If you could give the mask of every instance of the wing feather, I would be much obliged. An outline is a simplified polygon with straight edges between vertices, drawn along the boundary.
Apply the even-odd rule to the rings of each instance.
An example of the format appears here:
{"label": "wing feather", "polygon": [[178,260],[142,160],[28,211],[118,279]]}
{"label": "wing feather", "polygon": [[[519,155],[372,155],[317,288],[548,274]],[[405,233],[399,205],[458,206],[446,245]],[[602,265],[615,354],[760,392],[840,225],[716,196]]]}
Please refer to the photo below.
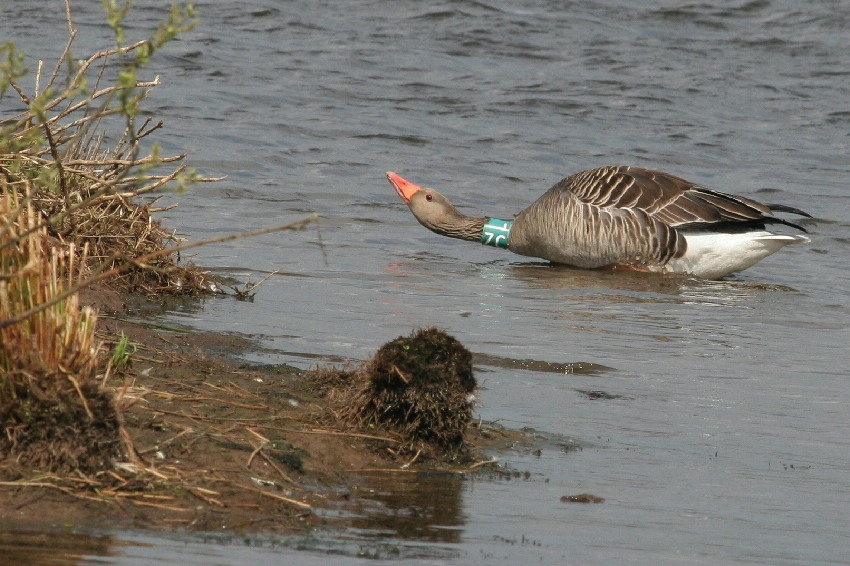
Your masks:
{"label": "wing feather", "polygon": [[556,184],[550,191],[569,191],[583,204],[601,208],[628,209],[641,210],[655,220],[673,227],[709,227],[720,224],[739,223],[788,222],[773,216],[770,207],[754,200],[709,189],[667,173],[629,166],[614,166],[587,170],[568,177]]}

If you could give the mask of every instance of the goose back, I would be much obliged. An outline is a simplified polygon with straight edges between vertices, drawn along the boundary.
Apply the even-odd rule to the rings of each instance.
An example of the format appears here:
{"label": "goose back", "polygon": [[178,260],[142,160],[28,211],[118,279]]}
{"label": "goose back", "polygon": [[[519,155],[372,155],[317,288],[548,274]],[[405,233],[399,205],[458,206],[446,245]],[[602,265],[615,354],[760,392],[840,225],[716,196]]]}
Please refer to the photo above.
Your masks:
{"label": "goose back", "polygon": [[566,178],[555,185],[549,192],[569,191],[583,204],[605,208],[625,208],[642,210],[657,220],[673,227],[704,227],[726,223],[754,223],[775,222],[784,223],[782,219],[774,218],[769,206],[747,198],[709,189],[668,173],[629,166],[614,166],[586,170]]}
{"label": "goose back", "polygon": [[554,262],[587,268],[593,268],[611,265],[663,265],[672,258],[684,255],[687,246],[685,240],[676,229],[656,220],[649,214],[639,208],[606,208],[583,203],[570,190],[563,190],[557,185],[516,216],[510,233],[509,249],[518,254],[543,258]]}
{"label": "goose back", "polygon": [[663,266],[671,260],[685,255],[688,246],[685,234],[691,230],[747,231],[762,228],[768,223],[794,224],[773,216],[769,206],[747,198],[712,190],[667,173],[629,166],[613,166],[586,170],[565,178],[556,184],[529,207],[517,215],[511,235],[510,248],[519,254],[542,257],[551,261],[583,267],[599,267],[607,265],[642,265],[650,268]]}

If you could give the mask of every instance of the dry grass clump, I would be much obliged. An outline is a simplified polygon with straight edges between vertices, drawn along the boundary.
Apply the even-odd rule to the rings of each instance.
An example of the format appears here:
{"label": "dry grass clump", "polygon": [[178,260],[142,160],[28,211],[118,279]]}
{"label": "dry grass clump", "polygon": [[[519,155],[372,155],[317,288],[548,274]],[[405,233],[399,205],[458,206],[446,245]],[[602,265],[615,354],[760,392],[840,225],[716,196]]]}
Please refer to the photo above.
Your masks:
{"label": "dry grass clump", "polygon": [[402,447],[409,449],[433,449],[439,452],[453,452],[462,447],[466,430],[472,419],[473,397],[476,381],[473,374],[471,353],[456,339],[435,328],[424,328],[384,344],[369,361],[356,371],[341,372],[321,371],[315,375],[332,392],[328,395],[344,406],[342,412],[346,420],[355,422],[366,429],[388,431],[400,437]]}
{"label": "dry grass clump", "polygon": [[[317,219],[316,215],[287,225],[183,245],[154,218],[156,198],[148,196],[156,190],[180,190],[192,182],[216,180],[200,177],[182,163],[183,155],[163,157],[148,137],[163,125],[153,119],[137,120],[141,103],[160,79],[142,80],[139,76],[155,50],[195,24],[193,5],[173,6],[168,17],[147,40],[124,46],[122,23],[130,3],[104,2],[106,21],[115,33],[116,47],[99,51],[84,61],[72,58],[70,49],[75,36],[70,0],[65,0],[69,39],[51,74],[39,62],[31,92],[21,87],[21,78],[29,74],[12,43],[0,43],[0,103],[17,108],[17,115],[5,110],[0,122],[0,474],[11,463],[37,470],[90,472],[108,467],[120,456],[122,442],[132,463],[135,458],[130,439],[124,437],[112,395],[102,389],[97,377],[99,345],[95,341],[96,312],[87,307],[80,308],[77,291],[101,280],[114,289],[152,294],[199,294],[209,292],[213,284],[195,265],[180,265],[178,252],[201,245],[282,230],[298,230]],[[100,370],[106,382],[112,365]]]}
{"label": "dry grass clump", "polygon": [[[136,125],[139,104],[159,81],[141,81],[137,76],[155,50],[192,24],[177,7],[149,40],[97,52],[85,61],[74,60],[69,53],[74,37],[70,0],[66,0],[69,40],[52,73],[45,75],[40,61],[31,94],[18,83],[28,73],[12,43],[0,44],[0,100],[13,90],[20,100],[18,113],[0,119],[0,424],[0,460],[36,470],[91,472],[109,467],[121,452],[120,426],[112,395],[101,388],[96,377],[99,347],[95,338],[96,312],[80,305],[75,292],[87,284],[110,277],[110,286],[149,293],[197,293],[206,289],[204,275],[196,268],[178,266],[173,251],[176,239],[151,218],[152,202],[138,205],[133,199],[152,191],[201,179],[180,163],[184,156],[159,157],[156,145],[143,152],[142,141],[162,125],[148,120]],[[127,11],[106,3],[107,19],[116,32],[116,44],[122,43],[121,22]]]}
{"label": "dry grass clump", "polygon": [[[91,308],[79,306],[76,295],[71,295],[33,314],[20,323],[0,326],[0,422],[4,423],[0,441],[0,456],[10,456],[20,465],[46,471],[93,471],[101,469],[119,455],[121,443],[118,420],[110,395],[100,389],[95,377],[99,347],[95,338],[96,313]],[[0,321],[13,319],[22,312],[50,302],[79,278],[78,255],[63,248],[49,246],[45,227],[33,229],[38,221],[32,205],[23,206],[15,193],[4,187],[0,193],[0,306]]]}
{"label": "dry grass clump", "polygon": [[[139,127],[134,120],[137,107],[159,80],[148,81],[119,79],[113,86],[101,86],[106,70],[115,60],[124,61],[150,44],[145,41],[125,47],[100,51],[82,62],[71,62],[68,48],[62,55],[52,76],[42,79],[40,67],[35,84],[46,83],[45,87],[30,94],[25,93],[13,72],[3,78],[20,98],[22,109],[19,114],[0,120],[0,177],[6,189],[15,191],[38,212],[36,225],[45,227],[54,244],[76,250],[89,249],[83,268],[93,272],[114,271],[111,285],[119,289],[150,294],[199,294],[209,291],[210,283],[199,269],[190,264],[178,265],[178,256],[166,250],[180,242],[153,217],[156,199],[139,203],[140,196],[165,188],[180,188],[191,182],[216,180],[198,176],[182,162],[184,155],[160,157],[154,144],[146,153],[141,150],[145,138],[160,128],[163,123],[147,119]],[[65,64],[71,68],[67,86],[53,93],[58,72]],[[108,135],[115,141],[107,149]],[[135,72],[132,62],[126,64]]]}
{"label": "dry grass clump", "polygon": [[[168,253],[168,247],[180,244],[173,232],[166,231],[152,213],[157,211],[154,201],[140,202],[136,197],[160,187],[165,183],[164,178],[149,179],[141,188],[134,185],[140,179],[133,177],[116,178],[118,167],[109,167],[111,159],[102,155],[85,164],[85,160],[69,160],[62,164],[66,182],[64,189],[57,191],[56,187],[18,182],[17,187],[29,185],[29,199],[55,244],[79,251],[87,247],[85,266],[89,273],[115,270],[109,285],[116,289],[153,295],[164,294],[201,294],[209,291],[209,282],[202,271],[190,263],[179,264],[177,254]],[[139,260],[154,251],[164,252],[153,258]],[[8,174],[0,156],[0,171]],[[173,177],[182,171],[182,166],[167,176]],[[78,148],[74,146],[68,149],[73,154]]]}

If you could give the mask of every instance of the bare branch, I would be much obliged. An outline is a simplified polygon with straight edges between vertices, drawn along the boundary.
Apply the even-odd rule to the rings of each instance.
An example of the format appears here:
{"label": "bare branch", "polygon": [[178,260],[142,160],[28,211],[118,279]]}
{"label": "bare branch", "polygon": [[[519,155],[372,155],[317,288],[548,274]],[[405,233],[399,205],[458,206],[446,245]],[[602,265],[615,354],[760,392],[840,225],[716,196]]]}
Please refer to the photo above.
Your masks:
{"label": "bare branch", "polygon": [[[122,258],[118,256],[111,257],[101,263],[95,274],[70,287],[50,300],[8,319],[0,321],[0,329],[20,322],[54,305],[90,285],[116,275],[136,265],[143,266],[155,258],[202,246],[245,238],[254,237],[279,231],[302,230],[311,223],[318,221],[318,214],[314,213],[304,219],[280,226],[260,229],[243,233],[211,238],[154,251],[135,258]],[[130,262],[110,269],[105,268],[117,259],[124,259]]]}

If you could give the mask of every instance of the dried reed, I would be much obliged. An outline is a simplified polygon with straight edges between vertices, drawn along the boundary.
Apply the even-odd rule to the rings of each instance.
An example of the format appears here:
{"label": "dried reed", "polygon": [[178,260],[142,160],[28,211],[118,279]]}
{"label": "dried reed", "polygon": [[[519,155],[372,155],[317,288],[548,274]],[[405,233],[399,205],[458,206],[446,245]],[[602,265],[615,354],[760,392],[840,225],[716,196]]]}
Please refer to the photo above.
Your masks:
{"label": "dried reed", "polygon": [[[155,190],[202,180],[180,163],[184,156],[160,157],[156,145],[142,152],[142,141],[162,124],[147,120],[136,126],[137,107],[159,80],[141,81],[137,77],[152,51],[189,26],[178,9],[173,10],[165,29],[161,26],[150,39],[132,45],[99,51],[84,61],[73,60],[69,51],[76,33],[71,18],[70,0],[66,0],[69,40],[51,75],[45,75],[40,61],[31,95],[17,83],[25,73],[11,43],[0,46],[4,56],[0,69],[0,96],[9,87],[20,97],[20,113],[0,120],[0,423],[0,457],[31,469],[89,472],[109,468],[121,457],[123,442],[112,393],[102,390],[96,378],[99,345],[95,337],[96,311],[80,305],[75,291],[87,283],[112,275],[111,286],[152,293],[197,293],[207,289],[204,276],[196,267],[177,266],[177,258],[168,248],[179,241],[151,217],[152,203],[138,204],[132,199]],[[113,8],[110,21],[120,45],[122,11]],[[175,168],[160,174],[164,166]]]}
{"label": "dried reed", "polygon": [[[314,216],[283,226],[184,244],[151,216],[157,199],[140,204],[139,197],[166,188],[180,189],[192,182],[217,180],[200,177],[182,163],[184,155],[160,157],[155,144],[143,151],[143,140],[163,125],[150,119],[137,126],[138,106],[160,79],[142,81],[136,77],[154,50],[192,24],[177,7],[149,40],[97,52],[83,62],[70,59],[70,48],[76,33],[71,20],[70,0],[66,0],[69,40],[51,75],[44,75],[39,62],[34,92],[27,94],[17,81],[24,74],[6,43],[0,47],[0,97],[8,86],[18,94],[21,104],[20,114],[0,120],[0,424],[0,463],[14,462],[36,470],[93,471],[111,468],[117,461],[134,458],[133,446],[122,430],[112,394],[102,389],[96,377],[99,346],[95,337],[96,312],[80,305],[76,293],[86,285],[107,279],[110,287],[150,294],[202,294],[210,291],[211,282],[198,267],[179,263],[179,251],[208,243],[281,230],[300,229],[318,217]],[[106,2],[118,44],[122,36],[119,20],[127,13]],[[68,70],[62,87],[58,79],[61,69]]]}
{"label": "dried reed", "polygon": [[[97,469],[119,454],[118,421],[109,395],[101,391],[95,379],[99,348],[95,336],[96,312],[88,307],[79,308],[77,295],[70,295],[17,324],[0,327],[0,420],[4,428],[0,441],[0,454],[13,455],[18,463],[49,470],[66,469]],[[46,303],[77,281],[86,250],[76,253],[73,247],[50,246],[45,226],[34,228],[38,221],[32,202],[24,204],[16,192],[4,184],[0,190],[0,218],[10,219],[3,224],[0,251],[0,321],[14,318],[20,310],[29,310],[35,305]]]}

